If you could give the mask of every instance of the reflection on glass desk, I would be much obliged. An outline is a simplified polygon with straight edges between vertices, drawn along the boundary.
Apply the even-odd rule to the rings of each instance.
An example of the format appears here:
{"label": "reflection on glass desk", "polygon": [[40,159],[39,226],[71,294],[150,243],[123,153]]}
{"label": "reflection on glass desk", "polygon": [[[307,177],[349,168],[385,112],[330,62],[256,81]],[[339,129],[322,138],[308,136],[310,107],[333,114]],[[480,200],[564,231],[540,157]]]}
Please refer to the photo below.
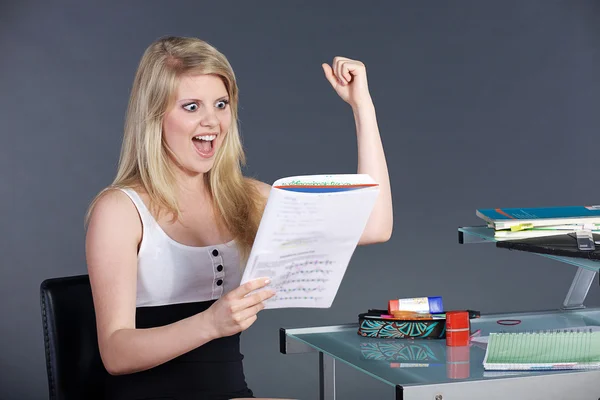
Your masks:
{"label": "reflection on glass desk", "polygon": [[[482,364],[486,345],[474,342],[465,348],[447,347],[444,339],[379,339],[362,337],[357,333],[358,324],[281,330],[281,351],[286,354],[312,352],[319,352],[320,382],[320,399],[335,399],[335,362],[341,361],[391,386],[389,399],[428,399],[437,400],[460,399],[600,399],[600,370],[580,371],[512,371],[508,372],[484,371]],[[481,336],[487,336],[490,332],[562,329],[589,326],[600,326],[600,309],[577,310],[485,315],[472,321],[472,331],[481,330]],[[504,321],[508,320],[517,325],[500,325]]]}

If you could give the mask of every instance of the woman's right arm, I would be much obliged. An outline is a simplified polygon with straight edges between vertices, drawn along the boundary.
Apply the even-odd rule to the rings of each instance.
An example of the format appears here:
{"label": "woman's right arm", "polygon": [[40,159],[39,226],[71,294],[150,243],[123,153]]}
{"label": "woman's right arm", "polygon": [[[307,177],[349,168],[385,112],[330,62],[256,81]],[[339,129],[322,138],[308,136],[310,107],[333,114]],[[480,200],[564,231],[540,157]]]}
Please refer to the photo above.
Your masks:
{"label": "woman's right arm", "polygon": [[256,319],[256,314],[264,308],[263,301],[273,295],[273,291],[265,290],[244,297],[252,291],[269,283],[262,279],[249,282],[231,291],[216,302],[206,311],[168,325],[145,329],[135,329],[137,274],[137,251],[142,235],[142,226],[137,210],[125,193],[114,189],[106,193],[98,200],[91,214],[86,239],[86,256],[96,316],[99,349],[105,367],[111,375],[125,374],[149,369],[190,351],[214,339],[235,334],[248,328]]}

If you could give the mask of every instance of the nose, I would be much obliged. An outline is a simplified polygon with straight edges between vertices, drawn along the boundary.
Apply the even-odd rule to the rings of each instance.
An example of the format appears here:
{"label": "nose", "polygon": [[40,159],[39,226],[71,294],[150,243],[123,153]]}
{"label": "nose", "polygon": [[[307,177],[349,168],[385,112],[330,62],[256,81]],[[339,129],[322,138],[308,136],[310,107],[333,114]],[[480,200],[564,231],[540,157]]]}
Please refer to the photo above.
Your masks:
{"label": "nose", "polygon": [[200,125],[204,127],[208,127],[211,128],[215,127],[219,125],[219,120],[214,110],[211,108],[212,109],[207,109],[205,113],[202,116],[200,121]]}

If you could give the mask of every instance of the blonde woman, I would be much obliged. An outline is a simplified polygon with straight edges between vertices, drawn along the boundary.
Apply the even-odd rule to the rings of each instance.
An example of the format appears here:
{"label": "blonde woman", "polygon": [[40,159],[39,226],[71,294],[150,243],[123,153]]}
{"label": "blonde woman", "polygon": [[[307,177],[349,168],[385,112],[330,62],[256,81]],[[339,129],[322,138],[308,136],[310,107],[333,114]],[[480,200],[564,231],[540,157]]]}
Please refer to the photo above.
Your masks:
{"label": "blonde woman", "polygon": [[[136,74],[128,108],[120,160],[115,181],[94,199],[87,215],[86,255],[96,314],[99,349],[105,367],[109,373],[106,397],[113,399],[222,399],[254,397],[245,380],[239,344],[239,334],[255,322],[265,300],[275,293],[268,290],[245,296],[254,290],[269,285],[267,280],[259,279],[240,286],[243,265],[253,242],[271,186],[243,176],[241,170],[244,157],[238,130],[238,89],[233,71],[226,57],[206,42],[193,38],[167,37],[152,43],[145,51]],[[358,143],[358,172],[370,174],[380,185],[381,192],[360,242],[364,244],[387,241],[392,231],[392,205],[387,168],[363,63],[336,56],[332,65],[322,64],[324,74],[340,97],[352,106],[356,123]]]}

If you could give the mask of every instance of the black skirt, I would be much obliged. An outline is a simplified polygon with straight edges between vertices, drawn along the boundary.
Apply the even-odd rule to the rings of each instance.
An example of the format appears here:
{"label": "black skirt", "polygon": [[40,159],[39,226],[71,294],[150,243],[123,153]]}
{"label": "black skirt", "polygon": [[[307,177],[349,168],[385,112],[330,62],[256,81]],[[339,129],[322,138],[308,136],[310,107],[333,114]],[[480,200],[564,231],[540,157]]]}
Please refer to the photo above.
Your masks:
{"label": "black skirt", "polygon": [[[222,400],[245,397],[254,397],[252,392],[247,386],[243,370],[243,356],[240,351],[240,333],[232,336],[216,339],[170,361],[148,370],[126,375],[109,376],[105,383],[105,398],[112,400]],[[206,310],[214,301],[191,303],[154,307],[139,307],[136,313],[136,328],[150,328],[169,324]]]}

